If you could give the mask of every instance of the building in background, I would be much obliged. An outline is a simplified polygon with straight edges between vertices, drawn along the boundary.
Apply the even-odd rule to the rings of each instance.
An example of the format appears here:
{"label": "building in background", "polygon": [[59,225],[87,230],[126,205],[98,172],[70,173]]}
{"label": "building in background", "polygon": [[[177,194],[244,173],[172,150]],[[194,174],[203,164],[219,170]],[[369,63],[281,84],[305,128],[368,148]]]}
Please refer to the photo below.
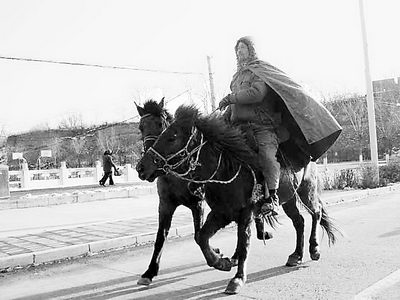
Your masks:
{"label": "building in background", "polygon": [[377,101],[382,100],[390,102],[397,104],[398,102],[400,105],[400,77],[396,77],[398,78],[391,78],[373,81],[373,87],[374,99]]}

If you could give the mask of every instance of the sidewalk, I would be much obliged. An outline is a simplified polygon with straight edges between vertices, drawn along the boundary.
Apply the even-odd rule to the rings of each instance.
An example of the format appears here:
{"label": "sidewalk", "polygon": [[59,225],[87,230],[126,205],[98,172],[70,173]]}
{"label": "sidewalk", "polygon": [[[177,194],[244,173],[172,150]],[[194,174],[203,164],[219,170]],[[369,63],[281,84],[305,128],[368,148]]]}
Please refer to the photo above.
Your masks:
{"label": "sidewalk", "polygon": [[[147,189],[147,194],[136,194],[129,197],[87,202],[51,206],[16,209],[0,210],[0,272],[5,272],[17,267],[24,267],[84,255],[90,255],[97,252],[131,246],[137,246],[154,241],[158,225],[158,197],[156,193]],[[327,191],[322,194],[322,199],[329,206],[344,202],[357,200],[369,196],[400,190],[400,184],[371,190],[345,191]],[[190,211],[182,206],[177,209],[174,215],[169,238],[191,235],[193,231],[192,218]]]}

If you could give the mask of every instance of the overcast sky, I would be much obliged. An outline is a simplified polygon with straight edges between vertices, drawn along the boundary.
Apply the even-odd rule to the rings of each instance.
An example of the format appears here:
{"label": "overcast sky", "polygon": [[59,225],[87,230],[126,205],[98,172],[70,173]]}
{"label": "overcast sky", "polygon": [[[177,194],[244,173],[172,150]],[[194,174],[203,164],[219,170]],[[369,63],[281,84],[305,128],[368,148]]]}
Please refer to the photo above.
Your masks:
{"label": "overcast sky", "polygon": [[[139,69],[150,69],[156,72],[97,68],[0,59],[0,101],[1,105],[0,128],[10,134],[28,130],[34,127],[56,127],[62,119],[72,115],[81,115],[87,125],[129,119],[137,114],[132,101],[143,102],[147,97],[171,99],[182,94],[167,105],[172,112],[179,104],[203,97],[208,92],[207,55],[212,56],[217,101],[229,91],[229,83],[236,67],[234,48],[236,40],[243,35],[251,35],[255,38],[258,56],[283,70],[310,89],[319,97],[340,93],[365,93],[364,69],[358,0],[323,1],[319,0],[264,0],[260,1],[212,0],[193,1],[187,0],[147,1],[95,0],[0,0],[0,56],[72,62],[113,66],[126,66]],[[367,0],[365,4],[372,80],[400,76],[400,16],[400,0]],[[187,72],[196,74],[180,74],[167,72]]]}

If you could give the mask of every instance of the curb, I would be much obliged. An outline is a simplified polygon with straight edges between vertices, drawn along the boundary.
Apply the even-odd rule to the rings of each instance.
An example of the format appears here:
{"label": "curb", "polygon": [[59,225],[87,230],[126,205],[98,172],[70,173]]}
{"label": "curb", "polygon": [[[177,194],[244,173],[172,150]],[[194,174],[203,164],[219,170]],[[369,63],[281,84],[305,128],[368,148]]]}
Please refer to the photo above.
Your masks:
{"label": "curb", "polygon": [[[77,258],[82,256],[91,255],[104,251],[110,251],[128,247],[136,247],[142,245],[153,243],[156,236],[156,231],[103,240],[53,249],[49,250],[34,252],[27,254],[14,255],[7,257],[0,257],[0,273],[4,273],[16,269],[48,263],[51,263],[56,261]],[[391,186],[380,188],[350,192],[346,194],[327,197],[329,202],[325,201],[328,207],[350,202],[358,201],[371,196],[380,195],[400,190],[400,184],[396,184]],[[192,224],[187,225],[171,227],[168,238],[178,238],[193,235],[194,230]],[[226,227],[233,227],[231,225]]]}
{"label": "curb", "polygon": [[329,202],[327,202],[328,206],[332,206],[336,205],[341,204],[344,202],[352,202],[356,201],[361,200],[370,196],[376,196],[384,194],[395,191],[399,191],[400,189],[400,184],[394,184],[394,185],[372,189],[350,191],[343,195],[338,195],[329,197],[325,197],[325,201],[329,199]]}

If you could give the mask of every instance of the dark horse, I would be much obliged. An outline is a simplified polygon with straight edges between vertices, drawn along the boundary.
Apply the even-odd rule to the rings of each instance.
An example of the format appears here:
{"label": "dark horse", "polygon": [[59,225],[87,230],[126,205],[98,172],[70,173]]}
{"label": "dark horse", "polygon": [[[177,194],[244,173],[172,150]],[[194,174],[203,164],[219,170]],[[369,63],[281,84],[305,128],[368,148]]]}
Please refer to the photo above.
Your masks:
{"label": "dark horse", "polygon": [[[158,274],[161,256],[164,243],[168,235],[173,215],[178,206],[183,205],[190,209],[193,217],[194,227],[194,237],[197,243],[200,229],[203,223],[204,209],[202,199],[198,197],[187,188],[183,188],[187,183],[177,177],[170,175],[163,175],[158,178],[157,183],[157,187],[159,198],[159,223],[153,254],[147,270],[143,273],[138,281],[139,285],[149,285],[153,279]],[[164,109],[164,98],[158,103],[151,100],[146,102],[143,107],[136,105],[137,110],[141,118],[139,126],[142,136],[144,149],[145,151],[152,146],[160,133],[169,125],[172,120],[172,116]]]}
{"label": "dark horse", "polygon": [[[173,215],[178,206],[183,205],[190,209],[193,217],[194,229],[194,240],[198,243],[199,231],[204,222],[204,197],[196,191],[197,186],[174,176],[166,174],[162,176],[158,177],[157,184],[159,199],[159,224],[151,260],[147,270],[143,273],[138,281],[139,285],[149,285],[158,273],[161,259],[162,250],[170,228]],[[142,107],[135,103],[140,119],[139,128],[142,136],[144,151],[151,147],[159,135],[172,121],[172,117],[164,107],[164,98],[158,103],[153,100],[146,101]],[[260,239],[267,239],[272,237],[271,233],[261,231]],[[237,250],[230,259],[237,262]]]}
{"label": "dark horse", "polygon": [[[208,265],[220,270],[229,271],[232,266],[231,261],[215,251],[209,244],[210,238],[219,230],[234,221],[238,224],[237,231],[237,242],[238,268],[236,273],[229,283],[225,292],[229,294],[237,293],[246,281],[246,262],[250,241],[250,226],[255,206],[257,157],[254,152],[249,148],[241,131],[237,128],[229,126],[220,118],[215,116],[201,116],[195,107],[180,106],[175,113],[175,120],[161,134],[155,142],[146,152],[136,167],[140,178],[152,182],[158,177],[167,174],[188,182],[204,185],[205,198],[211,209],[204,224],[199,233],[198,242]],[[297,207],[297,194],[312,217],[312,226],[309,249],[310,255],[313,260],[318,260],[320,256],[317,227],[318,223],[327,233],[330,244],[335,242],[335,228],[328,216],[319,197],[315,163],[308,163],[306,167],[295,173],[290,170],[283,173],[279,191],[280,200],[285,212],[291,219],[296,230],[297,238],[295,251],[290,255],[287,262],[287,266],[295,266],[301,263],[303,255],[304,241],[304,220]],[[181,186],[177,188],[182,190]]]}

